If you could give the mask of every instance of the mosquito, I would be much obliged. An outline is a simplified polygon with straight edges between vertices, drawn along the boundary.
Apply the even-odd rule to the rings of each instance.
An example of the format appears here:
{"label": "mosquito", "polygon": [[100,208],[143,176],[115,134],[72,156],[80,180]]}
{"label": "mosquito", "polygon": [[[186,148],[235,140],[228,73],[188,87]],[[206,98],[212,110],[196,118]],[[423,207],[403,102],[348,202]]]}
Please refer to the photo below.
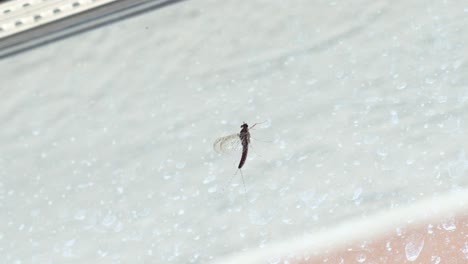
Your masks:
{"label": "mosquito", "polygon": [[[247,158],[250,141],[250,136],[249,128],[248,124],[244,122],[241,126],[241,131],[238,133],[223,137],[219,138],[214,142],[213,147],[216,152],[220,153],[227,152],[233,150],[237,150],[240,142],[242,147],[242,151],[241,158],[238,165],[238,170],[241,174],[243,183],[245,190],[245,184],[243,175],[241,170],[245,163]],[[253,129],[256,125],[261,123],[255,123],[250,129]]]}

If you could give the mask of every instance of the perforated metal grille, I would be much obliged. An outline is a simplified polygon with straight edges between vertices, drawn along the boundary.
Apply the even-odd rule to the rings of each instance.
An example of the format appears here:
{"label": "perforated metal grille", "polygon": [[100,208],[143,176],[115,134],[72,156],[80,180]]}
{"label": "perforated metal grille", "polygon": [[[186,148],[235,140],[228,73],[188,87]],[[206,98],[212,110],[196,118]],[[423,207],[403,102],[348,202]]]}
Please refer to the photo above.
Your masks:
{"label": "perforated metal grille", "polygon": [[0,4],[0,39],[5,37],[10,36],[29,29],[59,20],[65,17],[77,14],[102,5],[117,1],[119,0],[16,0],[14,1],[10,1]]}

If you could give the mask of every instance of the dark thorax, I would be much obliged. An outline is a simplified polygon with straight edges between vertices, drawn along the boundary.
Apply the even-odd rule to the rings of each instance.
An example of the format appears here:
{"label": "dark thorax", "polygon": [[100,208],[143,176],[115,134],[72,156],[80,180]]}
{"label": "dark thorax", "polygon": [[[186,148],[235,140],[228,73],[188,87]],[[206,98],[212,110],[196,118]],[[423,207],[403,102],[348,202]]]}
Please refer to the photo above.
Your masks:
{"label": "dark thorax", "polygon": [[249,146],[247,145],[250,144],[250,135],[248,127],[248,125],[243,123],[242,128],[239,134],[240,139],[243,147]]}

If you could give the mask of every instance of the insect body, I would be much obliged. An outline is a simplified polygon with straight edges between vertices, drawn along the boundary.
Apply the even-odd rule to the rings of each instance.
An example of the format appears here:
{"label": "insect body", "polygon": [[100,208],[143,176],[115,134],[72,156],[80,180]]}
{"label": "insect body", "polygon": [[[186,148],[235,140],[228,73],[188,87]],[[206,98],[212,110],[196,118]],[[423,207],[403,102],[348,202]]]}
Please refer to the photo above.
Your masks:
{"label": "insect body", "polygon": [[249,131],[248,126],[245,122],[241,127],[242,128],[239,134],[239,136],[242,146],[242,152],[241,159],[238,166],[238,169],[241,169],[245,163],[247,157],[248,151],[248,147],[250,143],[250,135]]}
{"label": "insect body", "polygon": [[[219,138],[214,142],[213,147],[216,152],[221,153],[239,150],[242,146],[242,152],[241,159],[237,168],[240,169],[244,166],[245,162],[247,159],[247,155],[249,151],[250,140],[250,136],[249,127],[250,126],[245,123],[241,126],[242,130],[238,133],[223,137]],[[258,123],[250,127],[252,130],[256,125],[262,123]]]}
{"label": "insect body", "polygon": [[[214,142],[213,147],[216,152],[220,153],[227,152],[235,150],[238,150],[241,145],[242,151],[241,159],[238,166],[238,169],[241,169],[244,165],[246,161],[250,142],[250,136],[248,124],[244,123],[241,126],[242,130],[238,133],[223,137],[219,138]],[[257,124],[255,124],[250,128],[252,128]]]}
{"label": "insect body", "polygon": [[[241,145],[242,147],[242,151],[241,158],[239,163],[238,168],[241,174],[243,183],[245,188],[244,178],[243,177],[241,168],[243,167],[245,163],[247,158],[250,141],[250,137],[249,128],[248,124],[244,123],[241,126],[242,130],[238,133],[223,137],[219,138],[214,142],[213,147],[215,151],[219,153],[223,152],[227,152],[233,150],[238,150]],[[254,124],[251,128],[253,128],[258,124]]]}

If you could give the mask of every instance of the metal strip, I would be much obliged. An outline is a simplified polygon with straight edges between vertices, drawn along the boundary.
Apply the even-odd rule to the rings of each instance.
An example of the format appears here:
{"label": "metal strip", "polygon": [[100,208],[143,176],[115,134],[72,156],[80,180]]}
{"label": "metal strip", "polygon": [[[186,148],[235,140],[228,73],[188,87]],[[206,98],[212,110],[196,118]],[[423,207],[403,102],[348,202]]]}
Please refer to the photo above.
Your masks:
{"label": "metal strip", "polygon": [[164,7],[184,0],[115,0],[88,10],[61,18],[52,22],[28,29],[13,35],[0,39],[0,59],[8,57],[30,49],[31,49],[77,34],[111,23],[133,16]]}

